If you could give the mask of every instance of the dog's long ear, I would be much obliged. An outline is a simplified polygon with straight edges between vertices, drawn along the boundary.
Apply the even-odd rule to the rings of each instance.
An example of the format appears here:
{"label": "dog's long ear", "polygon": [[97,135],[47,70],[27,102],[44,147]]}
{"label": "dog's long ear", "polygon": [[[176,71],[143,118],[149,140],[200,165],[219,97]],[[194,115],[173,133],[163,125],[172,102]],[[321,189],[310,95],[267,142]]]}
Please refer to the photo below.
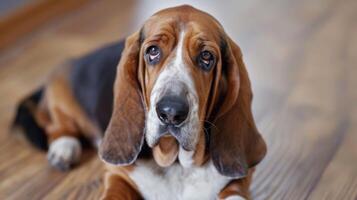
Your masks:
{"label": "dog's long ear", "polygon": [[219,87],[220,98],[218,101],[218,110],[215,114],[215,124],[218,128],[212,130],[212,134],[210,142],[210,150],[213,162],[217,170],[223,175],[235,178],[246,177],[249,168],[254,166],[262,160],[266,153],[266,145],[257,129],[253,118],[251,109],[252,95],[251,87],[246,68],[243,62],[241,52],[238,46],[229,38],[225,37],[222,43],[222,69]]}
{"label": "dog's long ear", "polygon": [[99,154],[102,160],[108,163],[118,165],[127,165],[133,163],[136,159],[140,151],[143,144],[144,120],[145,117],[140,85],[138,78],[140,44],[138,31],[126,39],[125,47],[122,53],[121,59],[118,65],[117,70],[116,78],[114,86],[114,102],[112,115],[103,140],[99,149]]}

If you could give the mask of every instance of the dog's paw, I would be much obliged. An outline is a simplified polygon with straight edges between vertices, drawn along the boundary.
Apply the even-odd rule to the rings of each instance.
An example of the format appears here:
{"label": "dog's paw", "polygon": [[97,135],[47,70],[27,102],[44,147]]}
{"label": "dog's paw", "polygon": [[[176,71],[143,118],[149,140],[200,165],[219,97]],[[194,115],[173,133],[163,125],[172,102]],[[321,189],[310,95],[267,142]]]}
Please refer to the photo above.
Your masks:
{"label": "dog's paw", "polygon": [[245,200],[247,199],[238,195],[231,195],[233,196],[226,197],[225,200]]}
{"label": "dog's paw", "polygon": [[79,162],[81,155],[81,145],[78,139],[74,137],[67,136],[63,136],[55,140],[51,143],[47,154],[47,158],[50,164],[54,167],[62,171],[64,171],[68,170],[75,164]]}

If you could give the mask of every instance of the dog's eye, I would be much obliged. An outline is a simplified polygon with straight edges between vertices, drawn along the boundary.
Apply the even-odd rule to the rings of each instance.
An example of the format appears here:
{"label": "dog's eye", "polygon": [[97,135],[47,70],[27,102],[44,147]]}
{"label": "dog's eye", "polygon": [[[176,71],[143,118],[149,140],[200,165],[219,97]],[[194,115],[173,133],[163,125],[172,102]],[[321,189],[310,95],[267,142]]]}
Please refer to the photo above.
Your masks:
{"label": "dog's eye", "polygon": [[146,53],[145,53],[147,61],[149,64],[153,65],[158,63],[160,59],[161,53],[161,52],[160,48],[154,45],[152,46],[151,46],[146,49]]}
{"label": "dog's eye", "polygon": [[214,64],[215,59],[212,53],[208,51],[204,50],[206,51],[202,51],[199,56],[198,63],[202,69],[206,70],[210,70]]}

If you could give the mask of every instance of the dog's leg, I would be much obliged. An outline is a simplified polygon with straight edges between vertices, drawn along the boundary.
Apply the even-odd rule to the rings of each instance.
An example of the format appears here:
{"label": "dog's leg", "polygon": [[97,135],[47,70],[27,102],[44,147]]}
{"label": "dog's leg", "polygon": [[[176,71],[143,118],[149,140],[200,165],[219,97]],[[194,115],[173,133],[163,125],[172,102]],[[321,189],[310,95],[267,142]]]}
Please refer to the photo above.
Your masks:
{"label": "dog's leg", "polygon": [[61,170],[68,170],[73,165],[79,162],[81,155],[81,145],[78,138],[82,135],[96,144],[100,139],[100,134],[98,130],[93,127],[73,96],[67,80],[61,76],[57,76],[52,78],[50,82],[47,85],[44,98],[38,110],[37,120],[42,127],[43,126],[48,137],[49,148],[47,156],[51,165]]}
{"label": "dog's leg", "polygon": [[104,177],[104,190],[103,194],[101,198],[103,200],[135,200],[142,199],[141,195],[140,194],[135,188],[132,183],[128,179],[128,177],[123,176],[109,172],[106,172],[105,176]]}
{"label": "dog's leg", "polygon": [[62,170],[67,170],[73,165],[79,162],[81,155],[81,145],[78,139],[79,137],[79,132],[74,121],[67,115],[57,108],[50,109],[51,123],[46,126],[46,133],[48,134],[49,148],[47,156],[49,163],[56,168]]}
{"label": "dog's leg", "polygon": [[252,180],[252,176],[254,171],[254,168],[253,168],[249,170],[247,177],[240,179],[234,180],[227,184],[225,188],[222,189],[218,196],[220,198],[218,199],[227,200],[240,200],[251,199],[250,194],[249,188]]}

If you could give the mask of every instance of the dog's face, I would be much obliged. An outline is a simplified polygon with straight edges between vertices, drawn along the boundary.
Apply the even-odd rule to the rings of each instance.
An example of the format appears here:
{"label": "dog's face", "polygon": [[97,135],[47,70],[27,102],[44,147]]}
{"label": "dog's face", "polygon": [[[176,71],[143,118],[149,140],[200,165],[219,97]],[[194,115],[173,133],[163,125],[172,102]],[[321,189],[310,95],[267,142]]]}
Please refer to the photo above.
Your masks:
{"label": "dog's face", "polygon": [[[114,164],[130,164],[135,161],[140,151],[144,137],[149,147],[153,148],[154,158],[160,166],[170,166],[177,158],[184,167],[202,164],[209,151],[216,167],[222,174],[233,177],[244,176],[248,167],[255,165],[265,155],[265,144],[256,130],[250,109],[251,97],[250,85],[239,49],[228,37],[219,23],[208,14],[188,6],[181,6],[160,11],[148,19],[140,31],[129,37],[119,65],[115,87],[115,94],[113,114],[100,150],[100,155],[104,161]],[[209,133],[205,129],[205,124],[215,127]]]}
{"label": "dog's face", "polygon": [[[177,144],[180,148],[176,148],[174,142],[172,149],[180,149],[179,152],[185,152],[193,155],[197,145],[204,132],[204,123],[207,119],[207,109],[209,106],[209,97],[212,92],[212,86],[217,69],[216,68],[221,61],[221,49],[220,45],[221,41],[221,29],[218,23],[210,16],[201,12],[189,12],[190,16],[183,7],[182,9],[172,9],[166,10],[155,15],[148,20],[141,31],[142,41],[142,49],[141,54],[144,64],[145,97],[147,109],[146,124],[146,141],[150,147],[155,147],[162,136],[171,136],[177,140]],[[182,164],[186,161],[180,160]]]}

